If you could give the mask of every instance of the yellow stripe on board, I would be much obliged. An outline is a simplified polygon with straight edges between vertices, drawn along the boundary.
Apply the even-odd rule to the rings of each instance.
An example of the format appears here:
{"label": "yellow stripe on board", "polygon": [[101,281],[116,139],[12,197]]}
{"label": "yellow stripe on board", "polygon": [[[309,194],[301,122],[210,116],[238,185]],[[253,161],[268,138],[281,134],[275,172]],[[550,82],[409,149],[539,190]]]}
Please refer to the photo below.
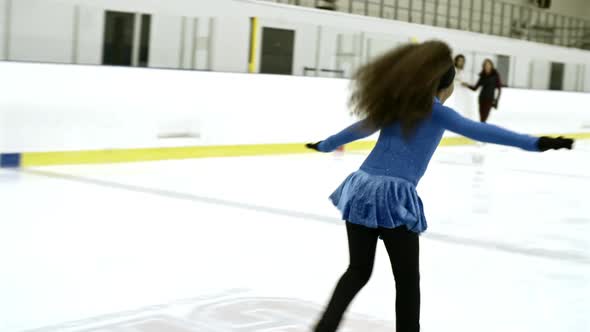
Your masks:
{"label": "yellow stripe on board", "polygon": [[[203,146],[160,148],[126,149],[104,150],[74,151],[50,152],[33,152],[21,154],[21,167],[74,164],[90,164],[113,163],[148,161],[180,159],[224,157],[255,156],[308,153],[314,152],[304,147],[303,143],[293,143],[289,144],[269,144],[222,146]],[[472,140],[462,137],[445,137],[441,142],[440,146],[461,146],[475,144]],[[376,141],[357,141],[346,146],[346,151],[365,151],[370,150],[375,146]],[[590,139],[590,133],[571,133],[563,136],[579,139]]]}
{"label": "yellow stripe on board", "polygon": [[250,48],[250,56],[248,68],[249,73],[256,73],[256,60],[258,40],[258,17],[250,17],[251,25]]}
{"label": "yellow stripe on board", "polygon": [[310,150],[305,148],[303,144],[263,144],[257,145],[217,146],[207,146],[185,147],[130,149],[102,150],[80,151],[48,152],[24,153],[21,156],[21,163],[22,167],[33,166],[69,164],[82,164],[111,163],[173,159],[250,156],[284,154],[293,154],[310,152]]}
{"label": "yellow stripe on board", "polygon": [[560,136],[564,136],[568,138],[577,139],[590,139],[590,133],[569,133],[565,134],[558,134],[548,135],[554,137]]}

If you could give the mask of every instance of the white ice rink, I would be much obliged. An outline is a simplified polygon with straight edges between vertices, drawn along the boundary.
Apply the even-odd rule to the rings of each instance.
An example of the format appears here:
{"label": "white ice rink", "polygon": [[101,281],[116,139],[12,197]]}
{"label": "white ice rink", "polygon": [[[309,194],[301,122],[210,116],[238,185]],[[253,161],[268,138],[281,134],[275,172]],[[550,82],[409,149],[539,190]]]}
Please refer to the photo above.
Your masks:
{"label": "white ice rink", "polygon": [[[110,165],[47,167],[18,171],[0,170],[0,331],[180,332],[185,331],[309,331],[348,263],[345,228],[326,196],[363,161],[364,155],[347,153],[343,156],[315,154],[272,157],[225,158]],[[440,147],[419,187],[430,227],[421,239],[422,327],[425,332],[524,332],[590,332],[590,206],[587,199],[590,186],[590,142],[582,142],[577,151],[537,154],[499,147]],[[351,305],[343,331],[394,331],[394,283],[385,249],[380,245],[373,278]]]}

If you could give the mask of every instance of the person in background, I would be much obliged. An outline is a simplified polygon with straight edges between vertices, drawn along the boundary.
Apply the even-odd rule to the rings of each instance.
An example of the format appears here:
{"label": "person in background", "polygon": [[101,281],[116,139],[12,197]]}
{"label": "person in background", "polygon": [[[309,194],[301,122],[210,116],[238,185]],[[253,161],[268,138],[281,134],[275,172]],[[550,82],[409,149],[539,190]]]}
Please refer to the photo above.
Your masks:
{"label": "person in background", "polygon": [[464,83],[464,76],[465,56],[462,54],[458,54],[454,59],[454,64],[456,73],[455,80],[455,85],[456,87],[460,84]]}
{"label": "person in background", "polygon": [[479,105],[480,121],[486,123],[490,114],[491,108],[497,108],[501,92],[502,83],[499,75],[495,68],[491,59],[485,59],[482,66],[482,70],[479,75],[479,79],[474,86],[464,82],[463,85],[475,91],[481,87],[481,90],[479,96]]}
{"label": "person in background", "polygon": [[465,81],[465,73],[464,69],[466,62],[465,56],[463,54],[459,54],[454,57],[454,65],[456,73],[454,83],[455,88],[453,94],[447,102],[450,105],[464,116],[470,119],[476,119],[475,111],[477,107],[475,103],[475,99],[472,94],[463,84]]}

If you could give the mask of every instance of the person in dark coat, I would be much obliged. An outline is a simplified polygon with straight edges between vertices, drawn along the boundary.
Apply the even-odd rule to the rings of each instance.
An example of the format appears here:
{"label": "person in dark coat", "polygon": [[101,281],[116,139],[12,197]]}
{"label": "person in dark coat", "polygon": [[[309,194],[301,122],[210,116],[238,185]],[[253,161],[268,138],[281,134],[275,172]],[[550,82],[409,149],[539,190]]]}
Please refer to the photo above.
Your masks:
{"label": "person in dark coat", "polygon": [[479,96],[479,104],[480,122],[486,122],[490,114],[491,108],[497,108],[501,92],[502,83],[499,74],[495,68],[492,60],[486,59],[483,63],[481,72],[479,75],[479,79],[474,86],[463,82],[463,85],[475,91],[482,87]]}

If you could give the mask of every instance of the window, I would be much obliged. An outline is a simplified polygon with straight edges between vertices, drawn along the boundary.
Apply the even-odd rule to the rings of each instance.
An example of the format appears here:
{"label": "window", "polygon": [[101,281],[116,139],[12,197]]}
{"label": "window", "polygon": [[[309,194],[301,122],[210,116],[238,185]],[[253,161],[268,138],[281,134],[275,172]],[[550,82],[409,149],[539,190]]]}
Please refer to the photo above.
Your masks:
{"label": "window", "polygon": [[122,12],[106,11],[103,47],[103,64],[107,65],[124,66],[136,66],[147,67],[149,62],[149,51],[151,20],[151,15],[130,13]]}

